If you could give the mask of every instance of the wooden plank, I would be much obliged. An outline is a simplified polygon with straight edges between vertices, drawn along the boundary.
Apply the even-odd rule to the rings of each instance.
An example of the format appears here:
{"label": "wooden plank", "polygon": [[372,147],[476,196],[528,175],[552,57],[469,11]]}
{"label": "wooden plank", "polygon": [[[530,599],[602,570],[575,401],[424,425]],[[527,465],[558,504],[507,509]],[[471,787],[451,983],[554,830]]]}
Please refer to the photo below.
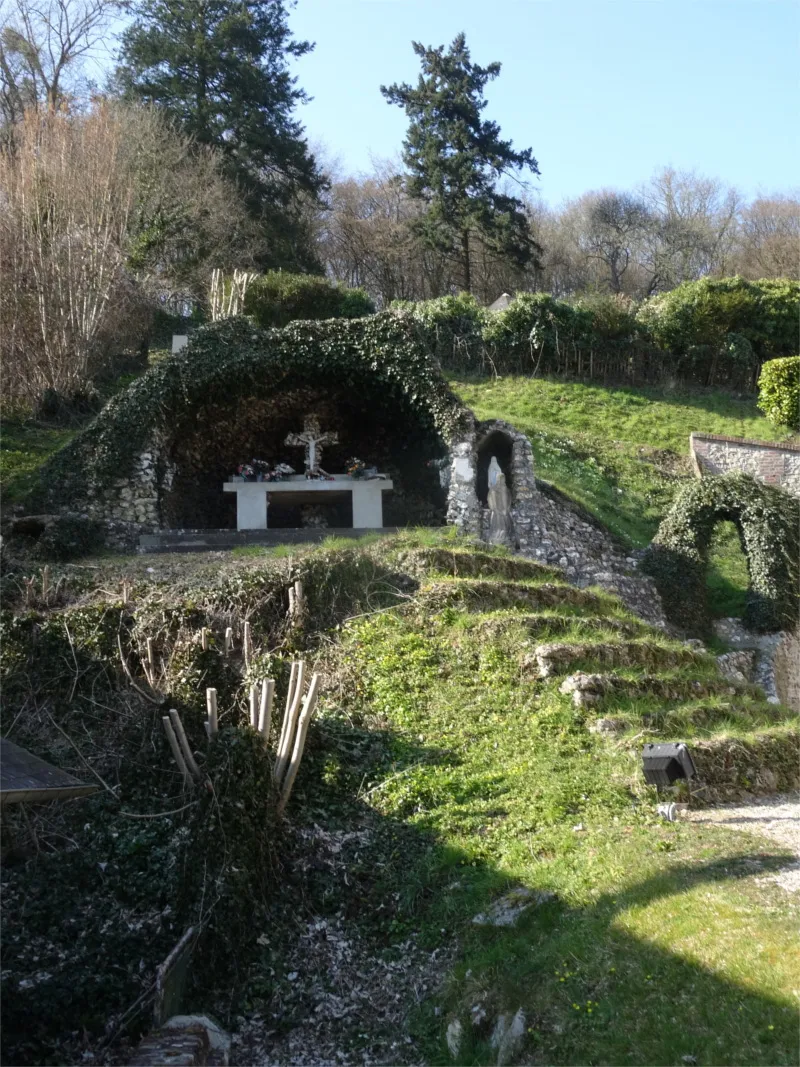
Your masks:
{"label": "wooden plank", "polygon": [[98,785],[84,783],[70,774],[48,763],[6,738],[1,738],[0,743],[0,805],[25,802],[38,803],[88,795],[98,790]]}

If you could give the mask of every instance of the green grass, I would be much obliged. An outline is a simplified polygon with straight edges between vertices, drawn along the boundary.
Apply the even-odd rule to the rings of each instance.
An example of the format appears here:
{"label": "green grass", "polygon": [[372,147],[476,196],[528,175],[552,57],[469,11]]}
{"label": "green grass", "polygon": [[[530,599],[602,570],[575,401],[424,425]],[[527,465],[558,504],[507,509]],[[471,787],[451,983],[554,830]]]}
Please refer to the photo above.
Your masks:
{"label": "green grass", "polygon": [[[646,726],[643,716],[663,707],[663,700],[619,701],[602,713],[626,717],[629,737],[609,742],[587,732],[584,713],[558,692],[559,680],[535,681],[519,667],[531,644],[513,612],[488,641],[481,621],[501,615],[464,612],[451,605],[434,612],[422,599],[417,605],[356,620],[344,629],[337,699],[329,704],[319,726],[321,744],[300,785],[295,818],[319,819],[334,794],[357,796],[384,828],[360,862],[355,882],[363,924],[383,944],[417,931],[431,948],[459,940],[459,957],[441,995],[414,1017],[426,1063],[450,1063],[443,1036],[449,1019],[460,1018],[468,1034],[457,1063],[496,1063],[488,1029],[498,1013],[525,1010],[528,1030],[519,1062],[563,1064],[679,1064],[689,1055],[699,1064],[788,1064],[796,1061],[797,1017],[794,993],[800,979],[798,926],[778,887],[760,884],[757,878],[791,862],[779,847],[705,826],[663,823],[655,814],[656,792],[643,784],[639,767],[641,743],[671,737],[675,722]],[[511,886],[553,892],[552,901],[533,908],[513,930],[474,926],[471,919]],[[758,701],[742,697],[737,717],[710,714],[693,726],[688,705],[681,724],[690,738],[736,733],[746,736],[767,723]],[[470,1018],[478,1004],[488,1016],[484,1029],[471,1027]],[[371,825],[353,810],[342,825]]]}
{"label": "green grass", "polygon": [[4,503],[9,504],[22,501],[35,485],[40,467],[51,454],[68,443],[77,430],[44,425],[29,419],[3,418],[0,427],[0,488]]}
{"label": "green grass", "polygon": [[[758,411],[754,398],[740,398],[718,391],[617,388],[515,377],[470,381],[451,380],[451,386],[480,419],[503,418],[529,434],[533,448],[537,475],[572,496],[633,547],[643,547],[650,542],[681,481],[693,477],[689,459],[689,434],[694,431],[775,440],[781,436]],[[708,582],[713,616],[741,615],[747,581],[745,562],[735,538],[729,534],[716,537]]]}

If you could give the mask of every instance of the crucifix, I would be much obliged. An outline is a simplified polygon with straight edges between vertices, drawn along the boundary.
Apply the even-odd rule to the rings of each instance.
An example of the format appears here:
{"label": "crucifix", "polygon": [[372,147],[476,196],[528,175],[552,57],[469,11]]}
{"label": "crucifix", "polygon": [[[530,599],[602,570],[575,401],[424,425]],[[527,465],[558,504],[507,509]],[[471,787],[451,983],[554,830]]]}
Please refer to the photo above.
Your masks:
{"label": "crucifix", "polygon": [[338,434],[331,432],[321,433],[318,415],[310,415],[305,418],[303,433],[289,433],[284,443],[288,446],[305,448],[305,462],[306,472],[314,473],[320,465],[323,445],[338,443]]}

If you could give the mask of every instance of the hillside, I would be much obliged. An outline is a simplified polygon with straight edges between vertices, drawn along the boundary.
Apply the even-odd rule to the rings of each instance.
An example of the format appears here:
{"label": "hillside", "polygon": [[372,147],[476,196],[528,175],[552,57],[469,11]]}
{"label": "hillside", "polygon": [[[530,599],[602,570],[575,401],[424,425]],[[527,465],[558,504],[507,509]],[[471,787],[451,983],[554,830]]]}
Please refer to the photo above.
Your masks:
{"label": "hillside", "polygon": [[[780,1064],[794,1061],[797,928],[774,876],[792,862],[782,848],[705,825],[663,822],[655,813],[656,793],[642,781],[639,754],[644,741],[680,737],[692,747],[706,798],[796,787],[796,718],[719,675],[714,657],[667,638],[628,614],[614,597],[567,585],[557,570],[455,540],[445,531],[293,551],[95,560],[51,571],[49,596],[7,583],[4,649],[4,733],[73,773],[105,783],[96,796],[34,814],[40,853],[4,868],[4,1038],[12,1062],[73,1062],[86,1051],[103,1058],[146,1025],[153,970],[188,922],[202,920],[206,939],[193,972],[190,1008],[213,1010],[238,1032],[237,1063],[282,1062],[296,1055],[355,1061],[451,1063],[444,1032],[456,1018],[464,1030],[457,1062],[496,1063],[488,1038],[499,1014],[525,1013],[524,1058],[556,1063],[730,1062]],[[290,662],[300,654],[325,675],[324,697],[285,822],[276,822],[267,777],[273,755],[247,725],[246,685],[261,673],[276,677],[281,706]],[[178,708],[214,793],[182,789],[138,666],[150,637],[165,703]],[[514,928],[475,924],[511,888],[528,907]],[[206,685],[218,687],[223,715],[220,740],[208,745],[202,729]],[[305,582],[309,610],[299,629],[286,619],[286,588],[297,577]],[[256,647],[248,673],[240,653],[242,619],[250,620]],[[581,671],[611,679],[599,703],[591,704]],[[222,635],[227,624],[235,627],[235,652],[225,656]],[[133,689],[122,670],[121,653],[139,685]],[[202,626],[211,629],[207,652],[197,640]]]}
{"label": "hillside", "polygon": [[[693,477],[689,457],[689,436],[692,431],[774,440],[782,436],[756,408],[755,398],[713,390],[620,388],[517,377],[465,381],[451,378],[451,386],[480,419],[503,418],[524,431],[532,442],[537,474],[577,500],[633,547],[643,547],[650,542],[682,479]],[[712,613],[721,617],[741,614],[747,582],[746,563],[732,524],[720,524],[717,530],[709,574]]]}

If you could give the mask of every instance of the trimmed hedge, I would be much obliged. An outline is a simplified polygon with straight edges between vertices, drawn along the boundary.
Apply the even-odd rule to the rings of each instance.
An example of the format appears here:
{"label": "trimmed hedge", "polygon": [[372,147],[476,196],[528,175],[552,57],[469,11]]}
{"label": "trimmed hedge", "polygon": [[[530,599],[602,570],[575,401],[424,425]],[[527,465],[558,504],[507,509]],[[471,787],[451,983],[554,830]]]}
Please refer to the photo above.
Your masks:
{"label": "trimmed hedge", "polygon": [[113,399],[88,427],[46,463],[40,472],[43,498],[56,506],[85,500],[90,491],[102,490],[131,475],[134,460],[149,444],[172,439],[186,426],[196,427],[197,414],[211,395],[223,395],[230,399],[267,396],[282,389],[301,385],[324,388],[328,385],[364,392],[366,385],[379,390],[388,401],[406,409],[421,429],[430,429],[447,445],[469,416],[448,386],[407,318],[386,312],[368,318],[293,323],[281,330],[259,330],[246,318],[229,318],[198,329],[181,352],[164,358]]}
{"label": "trimmed hedge", "polygon": [[800,355],[767,361],[762,368],[759,380],[759,393],[758,406],[772,423],[779,427],[785,427],[795,432],[800,431]]}
{"label": "trimmed hedge", "polygon": [[750,581],[744,617],[745,625],[759,633],[794,627],[798,617],[798,580],[800,576],[800,501],[779,489],[756,481],[749,476],[737,474],[704,479],[690,484],[680,491],[642,560],[641,568],[655,579],[668,619],[690,633],[707,633],[710,626],[706,577],[711,539],[717,522],[729,520],[736,525],[747,560]]}
{"label": "trimmed hedge", "polygon": [[352,289],[336,284],[321,276],[295,274],[273,271],[257,277],[247,289],[244,302],[244,313],[253,317],[261,328],[282,327],[296,320],[322,320],[336,318],[359,318],[375,313],[375,305],[365,290],[358,288]]}

